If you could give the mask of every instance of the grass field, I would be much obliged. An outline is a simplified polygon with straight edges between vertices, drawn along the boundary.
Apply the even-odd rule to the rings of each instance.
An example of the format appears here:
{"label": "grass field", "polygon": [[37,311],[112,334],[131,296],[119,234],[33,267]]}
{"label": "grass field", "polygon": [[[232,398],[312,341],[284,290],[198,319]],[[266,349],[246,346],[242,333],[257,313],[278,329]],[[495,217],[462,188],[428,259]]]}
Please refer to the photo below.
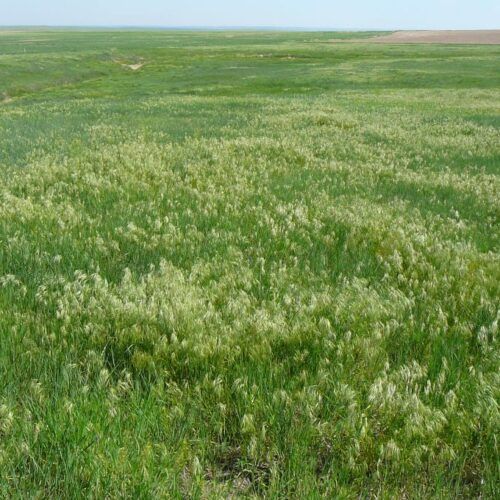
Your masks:
{"label": "grass field", "polygon": [[0,30],[0,498],[19,498],[320,498],[499,498],[499,359],[498,336],[500,264],[500,46],[333,44],[335,38],[370,36],[357,33]]}

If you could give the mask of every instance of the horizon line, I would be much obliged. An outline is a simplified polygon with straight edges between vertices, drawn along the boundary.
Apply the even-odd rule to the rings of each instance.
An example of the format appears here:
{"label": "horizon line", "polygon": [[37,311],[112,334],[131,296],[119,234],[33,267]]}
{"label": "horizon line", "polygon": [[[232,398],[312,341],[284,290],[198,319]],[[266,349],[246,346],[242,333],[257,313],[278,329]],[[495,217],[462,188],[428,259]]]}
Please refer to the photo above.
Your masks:
{"label": "horizon line", "polygon": [[324,31],[341,32],[404,31],[498,31],[500,28],[378,28],[343,28],[328,26],[298,26],[250,25],[144,25],[112,24],[108,25],[102,24],[66,24],[14,24],[0,25],[0,29],[11,28],[37,28],[70,29],[141,29],[164,30],[193,30],[200,31],[245,30],[256,31],[260,30],[269,31],[273,30],[280,31]]}

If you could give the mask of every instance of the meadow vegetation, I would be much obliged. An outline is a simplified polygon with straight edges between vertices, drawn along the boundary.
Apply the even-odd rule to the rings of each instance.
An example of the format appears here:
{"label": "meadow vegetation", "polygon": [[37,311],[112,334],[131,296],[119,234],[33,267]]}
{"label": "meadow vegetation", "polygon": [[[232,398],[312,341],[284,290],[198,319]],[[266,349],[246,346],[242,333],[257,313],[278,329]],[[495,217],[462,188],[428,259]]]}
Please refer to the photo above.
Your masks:
{"label": "meadow vegetation", "polygon": [[361,34],[242,32],[0,30],[0,213],[0,496],[42,498],[220,498],[499,497],[499,364],[500,46],[333,44],[331,39]]}

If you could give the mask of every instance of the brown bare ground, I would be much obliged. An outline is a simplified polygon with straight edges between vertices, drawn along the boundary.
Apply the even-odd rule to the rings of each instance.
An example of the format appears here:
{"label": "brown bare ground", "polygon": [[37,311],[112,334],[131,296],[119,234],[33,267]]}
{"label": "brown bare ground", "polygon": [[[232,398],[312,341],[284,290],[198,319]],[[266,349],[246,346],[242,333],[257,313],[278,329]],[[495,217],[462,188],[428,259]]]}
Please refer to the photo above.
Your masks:
{"label": "brown bare ground", "polygon": [[359,41],[379,43],[431,43],[454,44],[500,44],[500,30],[441,30],[437,31],[398,31],[388,35],[375,37]]}

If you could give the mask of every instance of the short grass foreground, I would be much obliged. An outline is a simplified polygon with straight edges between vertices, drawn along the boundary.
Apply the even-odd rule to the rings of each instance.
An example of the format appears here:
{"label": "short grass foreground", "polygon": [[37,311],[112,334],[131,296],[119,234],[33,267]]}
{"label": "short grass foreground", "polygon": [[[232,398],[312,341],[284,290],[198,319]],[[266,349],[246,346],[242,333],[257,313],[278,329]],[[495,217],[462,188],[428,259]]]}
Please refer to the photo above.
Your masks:
{"label": "short grass foreground", "polygon": [[31,498],[219,498],[498,497],[499,366],[500,48],[493,46],[397,46],[345,41],[361,34],[141,31],[3,31],[0,39],[0,496]]}

